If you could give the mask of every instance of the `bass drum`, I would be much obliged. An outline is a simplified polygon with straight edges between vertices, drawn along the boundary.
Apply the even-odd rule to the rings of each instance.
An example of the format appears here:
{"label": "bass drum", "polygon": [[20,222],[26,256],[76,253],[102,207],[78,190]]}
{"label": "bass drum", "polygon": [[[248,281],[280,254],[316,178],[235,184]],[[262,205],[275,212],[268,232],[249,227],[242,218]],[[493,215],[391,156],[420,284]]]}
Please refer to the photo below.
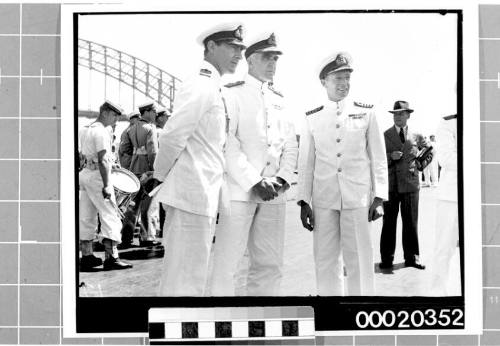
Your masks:
{"label": "bass drum", "polygon": [[124,218],[124,214],[133,198],[140,189],[140,183],[137,177],[131,172],[123,168],[113,168],[111,174],[111,181],[114,187],[115,194],[116,198],[116,202],[119,214],[122,219]]}

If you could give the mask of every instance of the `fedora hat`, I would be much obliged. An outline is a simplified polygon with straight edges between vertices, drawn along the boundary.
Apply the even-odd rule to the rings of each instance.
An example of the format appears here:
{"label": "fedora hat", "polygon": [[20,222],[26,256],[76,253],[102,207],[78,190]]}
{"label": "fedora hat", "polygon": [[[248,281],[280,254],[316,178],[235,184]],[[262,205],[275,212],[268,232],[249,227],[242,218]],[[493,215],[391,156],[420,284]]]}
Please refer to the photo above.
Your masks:
{"label": "fedora hat", "polygon": [[412,113],[414,110],[409,107],[409,103],[405,101],[396,101],[394,105],[393,110],[389,110],[389,112],[394,114],[397,113],[404,111],[407,111],[408,113]]}

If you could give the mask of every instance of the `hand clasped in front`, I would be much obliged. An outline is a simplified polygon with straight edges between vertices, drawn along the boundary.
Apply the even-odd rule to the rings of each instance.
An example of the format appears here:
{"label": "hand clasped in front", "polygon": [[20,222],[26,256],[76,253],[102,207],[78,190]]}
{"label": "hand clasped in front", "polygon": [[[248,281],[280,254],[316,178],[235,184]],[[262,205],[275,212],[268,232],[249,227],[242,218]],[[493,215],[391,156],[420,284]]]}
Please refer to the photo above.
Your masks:
{"label": "hand clasped in front", "polygon": [[260,197],[263,201],[269,201],[273,199],[278,196],[278,192],[283,185],[279,180],[284,181],[283,179],[274,177],[263,177],[261,181],[254,185],[252,188],[256,195]]}

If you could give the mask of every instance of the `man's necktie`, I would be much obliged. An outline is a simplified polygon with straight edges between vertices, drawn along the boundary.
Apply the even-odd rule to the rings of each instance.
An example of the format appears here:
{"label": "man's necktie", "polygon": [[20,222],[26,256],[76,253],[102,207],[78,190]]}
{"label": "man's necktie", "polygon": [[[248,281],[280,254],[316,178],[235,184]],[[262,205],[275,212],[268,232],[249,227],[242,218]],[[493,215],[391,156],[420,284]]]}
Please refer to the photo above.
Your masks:
{"label": "man's necktie", "polygon": [[404,129],[402,128],[400,128],[399,136],[402,143],[405,143],[405,138]]}

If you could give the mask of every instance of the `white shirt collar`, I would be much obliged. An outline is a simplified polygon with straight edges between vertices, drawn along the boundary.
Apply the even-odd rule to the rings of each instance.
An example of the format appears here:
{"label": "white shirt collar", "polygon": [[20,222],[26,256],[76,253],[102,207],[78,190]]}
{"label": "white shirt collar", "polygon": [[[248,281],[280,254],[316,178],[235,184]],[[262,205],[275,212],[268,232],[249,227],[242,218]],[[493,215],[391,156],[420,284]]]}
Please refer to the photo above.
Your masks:
{"label": "white shirt collar", "polygon": [[[399,133],[401,128],[396,125],[394,125],[398,133]],[[408,126],[407,124],[404,128],[404,132],[406,135],[408,127]]]}
{"label": "white shirt collar", "polygon": [[329,99],[328,98],[327,104],[334,108],[335,110],[339,110],[343,111],[344,108],[346,103],[347,98],[345,98],[339,101],[333,101]]}
{"label": "white shirt collar", "polygon": [[102,123],[99,121],[95,121],[89,125],[87,126],[92,127],[104,127],[103,123]]}
{"label": "white shirt collar", "polygon": [[258,90],[263,90],[266,85],[267,87],[267,82],[263,82],[259,80],[253,76],[249,74],[247,74],[245,78],[245,83],[246,83],[251,86],[260,89]]}

